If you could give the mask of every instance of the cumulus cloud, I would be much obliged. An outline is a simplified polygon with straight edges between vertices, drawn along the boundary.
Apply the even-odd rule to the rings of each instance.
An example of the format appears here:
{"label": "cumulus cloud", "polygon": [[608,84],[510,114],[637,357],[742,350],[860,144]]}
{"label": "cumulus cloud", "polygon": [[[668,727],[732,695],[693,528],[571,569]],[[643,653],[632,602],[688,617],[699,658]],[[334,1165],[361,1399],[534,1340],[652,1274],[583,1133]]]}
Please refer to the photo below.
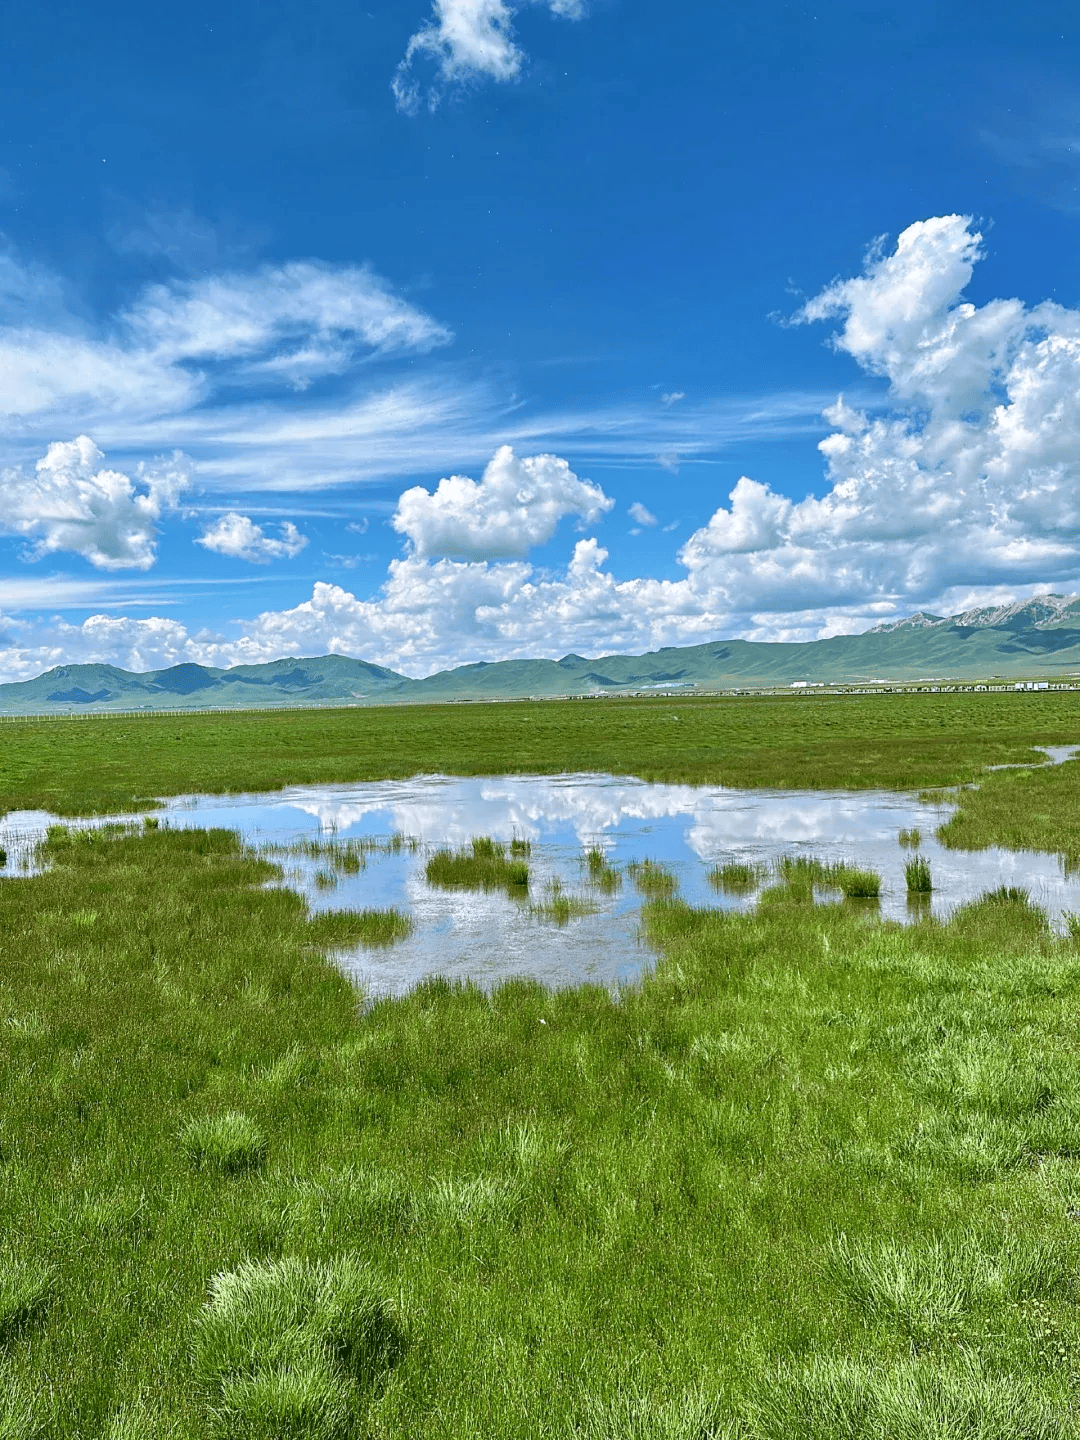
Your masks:
{"label": "cumulus cloud", "polygon": [[180,454],[154,467],[140,466],[135,479],[104,466],[105,456],[85,434],[69,442],[55,442],[37,463],[32,477],[12,468],[0,474],[0,533],[27,538],[33,560],[60,550],[80,554],[101,570],[148,569],[155,561],[158,522],[164,510],[172,508],[189,481],[188,465]]}
{"label": "cumulus cloud", "polygon": [[600,488],[577,477],[564,459],[551,455],[517,458],[510,446],[500,446],[478,482],[460,475],[442,479],[433,494],[418,486],[402,493],[390,524],[408,538],[416,557],[452,557],[476,560],[523,558],[530,548],[550,540],[561,518],[572,514],[591,524],[615,504]]}
{"label": "cumulus cloud", "polygon": [[870,254],[863,275],[831,285],[802,309],[800,320],[838,319],[842,322],[833,342],[869,372],[888,380],[890,411],[874,417],[839,400],[824,413],[834,431],[820,444],[830,484],[824,495],[795,503],[744,477],[706,527],[693,535],[681,554],[696,581],[735,607],[777,612],[837,606],[913,608],[932,604],[959,587],[1074,583],[1080,569],[1080,313],[1047,301],[1029,308],[1017,299],[993,300],[980,308],[962,299],[983,242],[969,218],[953,215],[916,223],[903,232],[891,253],[879,245]]}
{"label": "cumulus cloud", "polygon": [[[458,476],[402,494],[392,522],[409,543],[376,595],[362,599],[339,586],[320,583],[300,605],[255,616],[236,635],[200,637],[161,628],[165,621],[87,622],[47,637],[23,627],[5,661],[9,673],[38,664],[60,643],[69,659],[153,654],[155,664],[174,654],[220,664],[340,650],[417,674],[471,660],[645,649],[732,636],[792,640],[853,631],[920,608],[945,613],[1075,585],[1080,581],[1080,310],[1003,298],[977,307],[963,296],[982,250],[982,238],[966,216],[943,216],[909,226],[893,247],[876,246],[859,276],[832,284],[802,309],[800,320],[836,322],[835,347],[885,384],[884,403],[872,410],[839,399],[825,412],[831,431],[820,445],[826,468],[823,492],[797,501],[746,475],[677,552],[684,573],[679,579],[616,578],[596,537],[578,539],[564,571],[536,570],[526,558],[529,547],[549,541],[564,515],[591,524],[612,507],[610,499],[552,454],[518,459],[509,447],[500,448],[479,481]],[[132,494],[119,485],[121,504],[133,508]]]}
{"label": "cumulus cloud", "polygon": [[[435,75],[427,94],[428,107],[435,110],[448,86],[484,79],[507,83],[520,73],[525,55],[513,40],[513,18],[519,6],[503,0],[434,0],[432,18],[412,35],[391,86],[399,109],[412,114],[420,107],[423,92],[413,68],[418,59],[433,66]],[[536,0],[557,16],[577,20],[584,14],[583,0]]]}
{"label": "cumulus cloud", "polygon": [[227,512],[197,538],[196,543],[218,554],[255,563],[264,564],[276,559],[293,558],[308,545],[307,537],[301,534],[293,522],[287,521],[280,526],[280,537],[272,538],[248,517],[235,512]]}
{"label": "cumulus cloud", "polygon": [[629,513],[632,519],[640,526],[651,527],[657,525],[657,519],[640,501],[634,501],[629,507]]}
{"label": "cumulus cloud", "polygon": [[663,405],[668,406],[676,404],[685,398],[685,392],[675,391],[664,393],[659,396]]}
{"label": "cumulus cloud", "polygon": [[644,649],[688,638],[709,639],[721,617],[707,613],[686,592],[685,583],[649,580],[618,581],[604,569],[608,553],[591,537],[577,541],[565,571],[547,576],[525,562],[423,561],[411,555],[391,562],[385,584],[373,599],[362,599],[337,584],[317,582],[310,598],[289,609],[265,612],[244,623],[240,636],[190,635],[178,621],[98,615],[78,625],[63,623],[42,628],[20,620],[16,644],[0,657],[0,676],[21,679],[56,663],[106,659],[132,669],[154,668],[184,660],[213,665],[256,663],[276,658],[333,652],[353,654],[415,674],[474,660],[607,649]]}

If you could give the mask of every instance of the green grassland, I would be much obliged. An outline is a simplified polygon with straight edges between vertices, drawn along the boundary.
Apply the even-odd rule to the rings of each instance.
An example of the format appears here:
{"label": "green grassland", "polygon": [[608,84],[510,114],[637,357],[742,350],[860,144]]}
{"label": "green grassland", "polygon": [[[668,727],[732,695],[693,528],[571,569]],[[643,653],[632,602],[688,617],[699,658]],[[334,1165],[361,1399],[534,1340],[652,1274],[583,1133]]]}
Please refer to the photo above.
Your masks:
{"label": "green grassland", "polygon": [[971,782],[989,765],[1025,762],[1035,744],[1066,744],[1080,740],[1080,695],[1069,691],[1026,694],[942,694],[529,702],[284,712],[279,714],[159,715],[5,722],[0,728],[0,810],[40,807],[62,814],[115,812],[177,793],[272,790],[290,784],[399,778],[421,773],[475,774],[604,771],[660,781],[796,788],[912,788]]}
{"label": "green grassland", "polygon": [[557,993],[519,982],[488,994],[431,981],[406,998],[367,1006],[318,952],[319,932],[294,894],[259,887],[269,871],[225,833],[56,834],[48,874],[2,886],[0,1433],[13,1436],[657,1436],[1073,1436],[1080,1371],[1080,1104],[1075,1043],[1080,995],[1080,948],[1053,936],[1020,897],[993,895],[946,925],[882,926],[858,903],[815,907],[798,879],[772,887],[754,916],[691,911],[674,899],[654,902],[645,923],[663,958],[654,977],[616,997],[592,987]]}
{"label": "green grassland", "polygon": [[[868,896],[817,904],[813,866],[777,871],[752,914],[692,909],[653,884],[642,923],[659,963],[639,987],[554,992],[518,981],[488,993],[432,980],[402,999],[367,1002],[326,957],[336,943],[391,944],[408,926],[403,916],[314,916],[228,833],[162,827],[51,834],[45,874],[0,882],[0,1437],[4,1440],[422,1440],[721,1440],[1059,1440],[1080,1435],[1080,931],[1056,937],[1019,891],[990,895],[945,923],[885,924]],[[357,729],[378,712],[344,716],[325,757],[306,716],[178,719],[5,727],[5,804],[126,804],[132,794],[337,777],[348,763],[379,773],[603,768],[706,779],[712,742],[740,782],[925,785],[1026,756],[1030,744],[1075,741],[1070,704],[1046,697],[925,697],[925,707],[786,700],[775,709],[664,702],[421,712],[412,718],[413,762],[400,734]],[[997,772],[963,794],[955,838],[982,845],[1002,836],[1067,852],[1080,828],[1080,766]],[[600,716],[624,736],[622,763]],[[483,847],[451,860],[496,861]]]}

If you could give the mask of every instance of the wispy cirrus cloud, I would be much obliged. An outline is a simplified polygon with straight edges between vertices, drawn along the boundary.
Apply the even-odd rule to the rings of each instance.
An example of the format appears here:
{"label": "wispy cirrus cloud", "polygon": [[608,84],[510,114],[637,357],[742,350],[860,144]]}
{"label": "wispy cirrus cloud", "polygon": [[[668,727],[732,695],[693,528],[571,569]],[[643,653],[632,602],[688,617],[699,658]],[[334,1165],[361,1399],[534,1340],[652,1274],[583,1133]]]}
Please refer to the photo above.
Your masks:
{"label": "wispy cirrus cloud", "polygon": [[792,640],[851,631],[922,608],[948,614],[978,603],[997,603],[1080,583],[1080,309],[1004,298],[976,306],[963,298],[983,246],[970,218],[950,214],[909,225],[892,248],[875,247],[859,275],[835,283],[802,307],[800,321],[836,321],[835,347],[888,386],[888,407],[873,414],[839,398],[826,411],[824,492],[795,500],[746,475],[678,551],[680,578],[618,577],[607,568],[608,554],[594,535],[576,541],[564,570],[534,568],[525,551],[551,539],[561,516],[598,520],[610,502],[553,454],[518,457],[499,450],[479,481],[452,475],[433,490],[413,489],[401,495],[394,523],[410,543],[370,599],[321,581],[301,604],[256,615],[227,634],[190,634],[177,622],[101,616],[45,633],[31,621],[8,621],[7,674],[32,673],[58,645],[71,658],[115,658],[163,665],[181,657],[225,664],[339,650],[416,674],[472,660],[646,649],[729,636]]}
{"label": "wispy cirrus cloud", "polygon": [[[435,355],[453,339],[449,327],[399,296],[369,269],[300,262],[153,285],[95,326],[88,322],[57,279],[0,251],[0,415],[5,429],[0,464],[30,471],[50,443],[84,433],[124,470],[178,448],[189,457],[198,487],[207,493],[314,492],[365,481],[480,465],[503,443],[632,465],[653,465],[657,454],[692,460],[754,436],[820,433],[825,393],[748,397],[659,408],[647,403],[576,410],[536,410],[495,379],[478,380],[466,367]],[[423,369],[402,376],[399,362],[427,357]]]}
{"label": "wispy cirrus cloud", "polygon": [[38,432],[47,421],[85,428],[97,420],[165,422],[237,390],[304,389],[317,379],[346,372],[363,356],[407,351],[425,353],[452,340],[450,330],[394,293],[388,284],[368,268],[301,262],[149,286],[131,303],[94,328],[64,304],[62,286],[7,254],[0,263],[0,414],[14,432]]}

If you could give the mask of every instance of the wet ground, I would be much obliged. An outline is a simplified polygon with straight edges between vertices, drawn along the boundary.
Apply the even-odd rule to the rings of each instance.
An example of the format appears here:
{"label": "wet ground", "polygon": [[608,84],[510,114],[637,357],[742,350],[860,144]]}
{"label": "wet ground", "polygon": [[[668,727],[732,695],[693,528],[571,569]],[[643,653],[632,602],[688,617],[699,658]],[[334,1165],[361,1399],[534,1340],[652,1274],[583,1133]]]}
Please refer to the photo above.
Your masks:
{"label": "wet ground", "polygon": [[[230,828],[283,867],[286,883],[305,894],[313,910],[399,907],[414,918],[414,934],[391,949],[341,954],[341,965],[377,993],[399,993],[431,973],[489,984],[508,976],[531,976],[556,986],[591,980],[608,985],[632,982],[651,959],[636,936],[641,899],[625,867],[646,858],[663,863],[678,879],[680,893],[690,904],[748,908],[756,895],[726,896],[709,884],[708,872],[717,865],[741,860],[770,867],[783,856],[808,855],[879,871],[883,882],[877,913],[904,922],[912,917],[903,868],[916,852],[928,861],[934,882],[928,909],[938,917],[1000,884],[1023,886],[1060,927],[1067,913],[1080,913],[1080,876],[1067,875],[1058,856],[996,849],[974,852],[946,850],[933,835],[952,807],[889,792],[777,792],[656,784],[599,774],[548,777],[457,778],[436,776],[361,784],[295,787],[267,795],[173,797],[154,812],[162,825]],[[433,890],[423,875],[427,858],[437,846],[460,846],[480,835],[530,841],[530,903],[499,894]],[[7,875],[32,872],[35,848],[55,818],[36,812],[13,812],[0,820],[0,844],[8,851]],[[534,912],[555,883],[596,908],[562,926]],[[599,847],[622,876],[621,889],[606,897],[589,884],[583,858],[590,847]],[[330,852],[351,843],[363,852],[360,870],[343,874]],[[1061,747],[1049,757],[1054,764],[1070,759],[1079,747]],[[918,852],[900,842],[901,832],[920,831]],[[116,822],[114,818],[63,821],[80,827]]]}

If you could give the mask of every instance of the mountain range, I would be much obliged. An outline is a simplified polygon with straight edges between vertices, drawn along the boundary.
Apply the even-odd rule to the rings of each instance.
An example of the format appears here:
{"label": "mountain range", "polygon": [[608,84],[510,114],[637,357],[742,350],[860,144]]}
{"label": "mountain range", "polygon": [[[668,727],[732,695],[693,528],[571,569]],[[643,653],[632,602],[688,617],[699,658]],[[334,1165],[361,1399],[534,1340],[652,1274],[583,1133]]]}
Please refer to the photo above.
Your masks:
{"label": "mountain range", "polygon": [[220,669],[189,663],[139,674],[103,664],[59,665],[31,680],[0,685],[0,714],[9,715],[144,709],[160,710],[503,699],[678,689],[688,691],[823,683],[910,682],[922,679],[1056,678],[1080,674],[1080,596],[1051,595],[1006,606],[975,609],[944,618],[923,612],[860,633],[801,643],[724,640],[690,647],[666,648],[644,655],[611,655],[590,659],[572,653],[559,660],[525,659],[465,665],[417,680],[356,658],[334,655]]}

